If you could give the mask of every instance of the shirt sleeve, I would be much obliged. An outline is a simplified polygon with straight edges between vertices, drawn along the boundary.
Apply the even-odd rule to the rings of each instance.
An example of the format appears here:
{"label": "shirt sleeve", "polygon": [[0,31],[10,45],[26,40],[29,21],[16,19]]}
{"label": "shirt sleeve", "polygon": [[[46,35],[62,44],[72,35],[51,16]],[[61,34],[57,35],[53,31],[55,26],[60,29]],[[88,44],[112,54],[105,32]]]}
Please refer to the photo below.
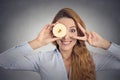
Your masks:
{"label": "shirt sleeve", "polygon": [[24,70],[35,71],[36,69],[34,65],[26,56],[27,55],[33,54],[33,50],[27,42],[23,43],[14,47],[7,50],[0,54],[0,67],[4,68],[5,69],[20,70]]}
{"label": "shirt sleeve", "polygon": [[110,70],[120,70],[120,46],[114,43],[112,43],[108,50],[104,53],[94,53],[92,54],[96,67],[96,71]]}
{"label": "shirt sleeve", "polygon": [[120,60],[120,45],[118,45],[114,43],[112,43],[112,44],[108,50],[110,53],[110,54],[114,56]]}

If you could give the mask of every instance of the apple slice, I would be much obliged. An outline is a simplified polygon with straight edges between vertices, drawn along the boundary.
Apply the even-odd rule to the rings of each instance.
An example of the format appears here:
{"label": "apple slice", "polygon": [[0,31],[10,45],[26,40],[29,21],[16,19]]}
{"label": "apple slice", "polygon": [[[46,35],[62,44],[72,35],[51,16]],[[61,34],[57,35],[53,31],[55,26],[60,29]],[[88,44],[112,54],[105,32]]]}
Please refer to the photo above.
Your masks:
{"label": "apple slice", "polygon": [[53,35],[60,38],[65,36],[66,34],[66,29],[65,25],[61,24],[62,23],[57,23],[53,28]]}

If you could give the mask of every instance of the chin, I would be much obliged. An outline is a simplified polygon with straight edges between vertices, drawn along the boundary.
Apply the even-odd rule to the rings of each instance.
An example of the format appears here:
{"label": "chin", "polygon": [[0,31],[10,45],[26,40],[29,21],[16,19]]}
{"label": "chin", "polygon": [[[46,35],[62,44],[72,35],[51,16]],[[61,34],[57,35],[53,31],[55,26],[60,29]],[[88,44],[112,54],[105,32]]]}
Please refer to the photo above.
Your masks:
{"label": "chin", "polygon": [[62,49],[60,50],[67,51],[74,49],[72,48],[74,47],[65,46],[60,48]]}

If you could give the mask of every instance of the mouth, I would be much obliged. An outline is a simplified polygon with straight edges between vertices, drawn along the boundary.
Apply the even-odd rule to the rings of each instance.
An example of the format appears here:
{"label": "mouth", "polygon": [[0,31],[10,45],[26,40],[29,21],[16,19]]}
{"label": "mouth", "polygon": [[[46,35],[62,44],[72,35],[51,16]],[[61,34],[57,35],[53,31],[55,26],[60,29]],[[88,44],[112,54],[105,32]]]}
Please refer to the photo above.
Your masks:
{"label": "mouth", "polygon": [[72,41],[62,41],[60,42],[64,45],[69,45]]}

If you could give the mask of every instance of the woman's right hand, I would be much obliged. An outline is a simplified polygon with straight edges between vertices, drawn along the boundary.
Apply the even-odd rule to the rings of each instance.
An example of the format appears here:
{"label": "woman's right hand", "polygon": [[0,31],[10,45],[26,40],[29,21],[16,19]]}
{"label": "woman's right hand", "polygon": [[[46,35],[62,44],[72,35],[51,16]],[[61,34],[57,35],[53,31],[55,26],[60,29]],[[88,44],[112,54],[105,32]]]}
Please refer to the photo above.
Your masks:
{"label": "woman's right hand", "polygon": [[34,49],[36,49],[46,45],[59,39],[61,38],[59,38],[53,37],[52,30],[52,29],[54,25],[55,24],[49,24],[45,26],[38,35],[37,38],[36,38],[33,40],[29,42],[30,46]]}

